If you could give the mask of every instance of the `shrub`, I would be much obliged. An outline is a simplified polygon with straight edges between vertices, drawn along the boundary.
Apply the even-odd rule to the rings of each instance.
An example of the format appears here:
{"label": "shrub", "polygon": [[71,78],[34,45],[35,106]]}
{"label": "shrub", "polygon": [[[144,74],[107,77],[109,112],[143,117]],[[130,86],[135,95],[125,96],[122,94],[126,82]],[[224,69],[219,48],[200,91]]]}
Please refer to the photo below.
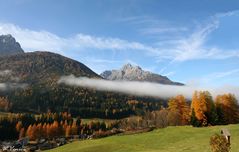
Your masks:
{"label": "shrub", "polygon": [[228,142],[226,138],[222,135],[217,134],[213,134],[215,135],[211,136],[210,141],[211,151],[214,152],[229,152],[230,150],[230,144],[228,144]]}

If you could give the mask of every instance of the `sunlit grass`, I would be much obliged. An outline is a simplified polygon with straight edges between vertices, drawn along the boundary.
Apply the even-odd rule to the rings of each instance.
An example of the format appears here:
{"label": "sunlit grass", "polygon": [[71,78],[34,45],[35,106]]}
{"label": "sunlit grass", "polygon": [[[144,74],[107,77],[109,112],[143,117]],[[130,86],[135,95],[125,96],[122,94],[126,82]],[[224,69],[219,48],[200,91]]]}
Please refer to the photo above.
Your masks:
{"label": "sunlit grass", "polygon": [[158,129],[154,131],[146,133],[132,135],[116,136],[109,137],[95,140],[89,140],[73,142],[73,143],[51,150],[49,151],[56,152],[61,152],[65,151],[70,152],[128,152],[133,152],[137,151],[144,152],[209,152],[210,150],[209,142],[210,136],[216,133],[220,133],[220,129],[224,128],[228,128],[230,131],[232,136],[231,139],[231,152],[239,152],[239,125],[229,125],[227,126],[219,126],[200,128],[194,128],[190,126],[174,127],[170,127],[163,129]]}

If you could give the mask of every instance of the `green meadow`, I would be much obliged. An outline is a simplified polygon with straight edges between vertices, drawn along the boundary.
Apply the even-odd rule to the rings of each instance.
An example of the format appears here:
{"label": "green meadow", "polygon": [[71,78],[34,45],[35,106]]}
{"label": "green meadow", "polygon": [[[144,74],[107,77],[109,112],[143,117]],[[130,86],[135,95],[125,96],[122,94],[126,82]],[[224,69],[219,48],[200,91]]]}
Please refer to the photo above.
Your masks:
{"label": "green meadow", "polygon": [[228,128],[231,134],[231,152],[239,152],[239,125],[229,125],[225,126],[216,126],[210,127],[196,128],[189,126],[168,127],[163,129],[158,129],[151,132],[144,133],[131,135],[117,135],[109,137],[98,139],[79,141],[74,142],[58,148],[50,150],[50,152],[137,152],[135,151],[144,152],[210,152],[210,148],[209,144],[210,136],[216,133],[220,133],[221,128]]}

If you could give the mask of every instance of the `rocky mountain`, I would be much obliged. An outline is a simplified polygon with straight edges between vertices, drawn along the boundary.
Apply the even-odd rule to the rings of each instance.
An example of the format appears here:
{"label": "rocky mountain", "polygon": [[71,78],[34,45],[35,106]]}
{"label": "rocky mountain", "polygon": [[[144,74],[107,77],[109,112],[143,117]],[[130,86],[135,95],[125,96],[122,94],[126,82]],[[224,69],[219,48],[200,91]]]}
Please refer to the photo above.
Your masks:
{"label": "rocky mountain", "polygon": [[14,37],[13,38],[10,34],[8,35],[0,35],[0,56],[3,56],[15,54],[19,54],[24,53],[24,52],[19,43],[17,42],[16,41]]}
{"label": "rocky mountain", "polygon": [[139,81],[154,82],[162,84],[173,85],[183,85],[182,83],[176,82],[171,81],[170,79],[165,76],[164,76],[147,71],[144,71],[141,67],[137,66],[132,66],[131,64],[127,64],[122,67],[122,68],[118,70],[114,70],[110,71],[109,70],[105,71],[104,72],[100,74],[103,78],[110,80],[118,80],[135,81]]}

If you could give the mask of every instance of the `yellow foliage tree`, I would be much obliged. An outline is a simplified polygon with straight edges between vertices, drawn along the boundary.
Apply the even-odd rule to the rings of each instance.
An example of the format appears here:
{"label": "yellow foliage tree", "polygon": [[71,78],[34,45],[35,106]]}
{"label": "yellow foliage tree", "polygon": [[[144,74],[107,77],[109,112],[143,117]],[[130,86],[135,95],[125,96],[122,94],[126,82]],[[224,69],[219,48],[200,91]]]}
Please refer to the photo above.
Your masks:
{"label": "yellow foliage tree", "polygon": [[216,121],[217,117],[215,112],[215,108],[211,94],[207,91],[199,91],[201,92],[195,91],[192,98],[191,109],[192,110],[194,110],[197,120],[199,120],[202,126],[205,126],[211,123],[214,124],[214,121]]}
{"label": "yellow foliage tree", "polygon": [[171,113],[179,113],[180,125],[187,125],[189,123],[190,115],[189,117],[190,109],[190,108],[187,102],[186,101],[185,97],[183,95],[179,95],[170,99],[168,104],[168,108]]}

